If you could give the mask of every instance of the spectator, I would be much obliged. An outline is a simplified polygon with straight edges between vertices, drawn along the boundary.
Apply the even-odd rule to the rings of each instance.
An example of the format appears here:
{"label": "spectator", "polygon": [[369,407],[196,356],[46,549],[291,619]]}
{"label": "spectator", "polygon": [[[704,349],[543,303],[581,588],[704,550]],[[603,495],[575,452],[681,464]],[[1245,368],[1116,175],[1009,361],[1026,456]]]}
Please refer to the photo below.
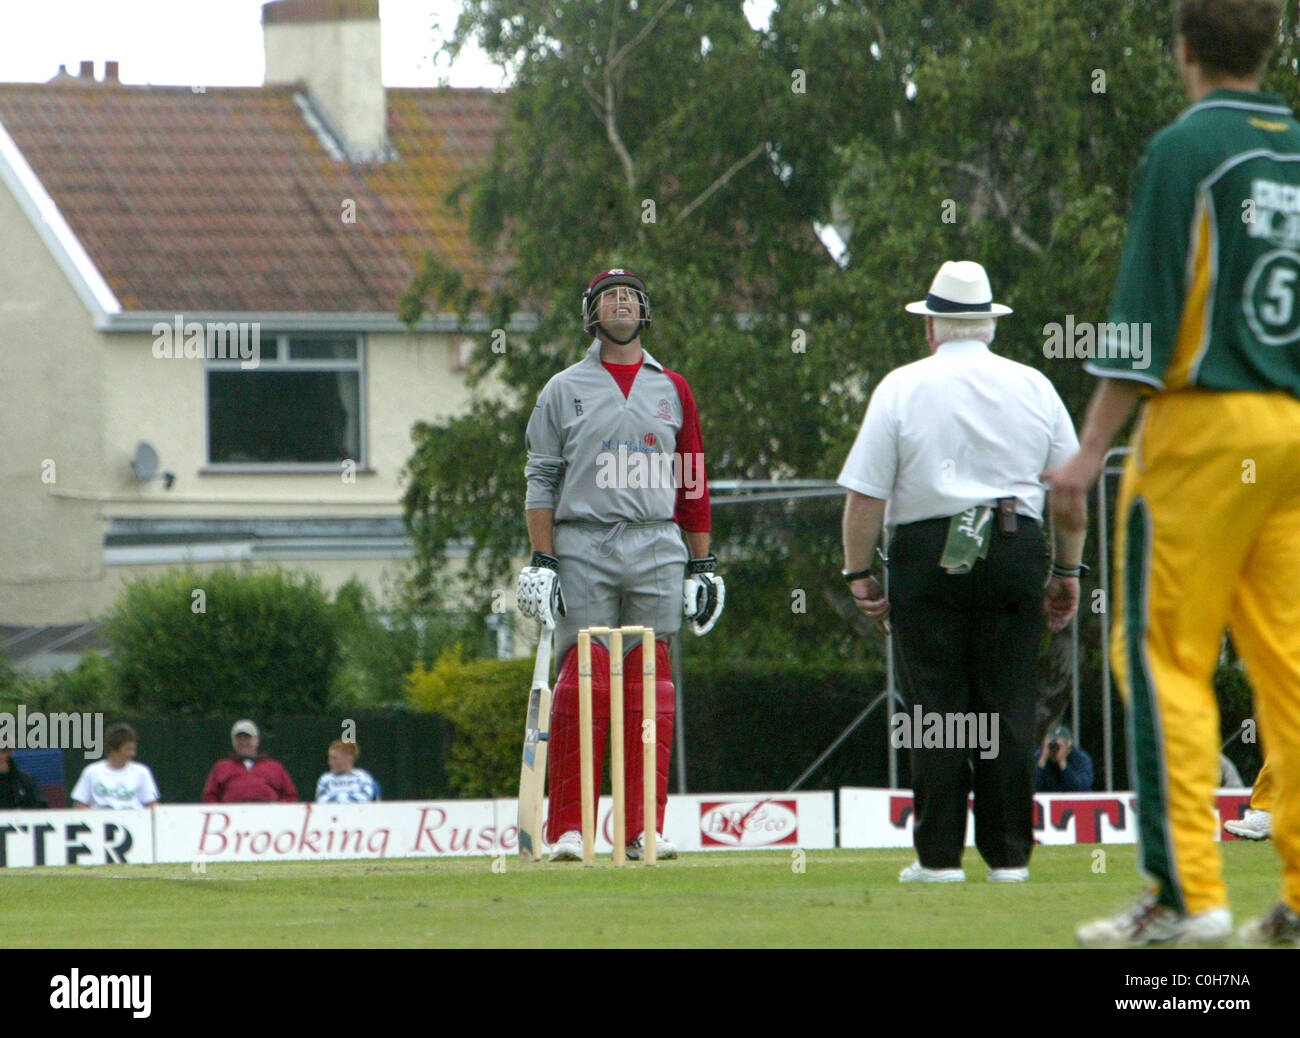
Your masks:
{"label": "spectator", "polygon": [[134,809],[153,806],[161,798],[151,768],[134,760],[138,744],[136,732],[129,724],[113,725],[106,734],[107,758],[85,767],[72,791],[71,798],[77,808]]}
{"label": "spectator", "polygon": [[0,747],[0,810],[9,809],[39,809],[47,806],[33,778],[18,768],[17,764],[12,760],[12,749],[8,747]]}
{"label": "spectator", "polygon": [[209,803],[274,802],[298,802],[297,790],[285,768],[275,760],[259,755],[260,734],[256,725],[251,720],[243,719],[236,722],[231,731],[233,750],[231,756],[214,764],[209,774],[202,796],[202,802]]}
{"label": "spectator", "polygon": [[319,803],[360,803],[380,800],[380,786],[367,771],[355,767],[355,762],[359,755],[359,746],[355,742],[336,740],[330,744],[328,751],[329,772],[322,775],[318,782],[315,799]]}
{"label": "spectator", "polygon": [[1035,773],[1035,788],[1037,792],[1082,792],[1091,790],[1093,783],[1093,763],[1089,754],[1074,744],[1071,730],[1062,723],[1050,728],[1037,757]]}

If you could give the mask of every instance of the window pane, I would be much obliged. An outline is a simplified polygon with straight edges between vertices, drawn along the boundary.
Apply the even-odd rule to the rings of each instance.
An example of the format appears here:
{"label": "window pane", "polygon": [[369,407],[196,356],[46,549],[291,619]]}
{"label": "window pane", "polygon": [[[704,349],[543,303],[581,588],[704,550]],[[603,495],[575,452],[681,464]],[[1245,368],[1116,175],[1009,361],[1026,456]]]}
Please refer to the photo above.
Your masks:
{"label": "window pane", "polygon": [[360,460],[360,389],[358,372],[290,372],[209,370],[209,438],[211,463],[335,463],[347,459]]}
{"label": "window pane", "polygon": [[289,343],[290,360],[355,360],[357,356],[357,340],[350,338],[291,339]]}

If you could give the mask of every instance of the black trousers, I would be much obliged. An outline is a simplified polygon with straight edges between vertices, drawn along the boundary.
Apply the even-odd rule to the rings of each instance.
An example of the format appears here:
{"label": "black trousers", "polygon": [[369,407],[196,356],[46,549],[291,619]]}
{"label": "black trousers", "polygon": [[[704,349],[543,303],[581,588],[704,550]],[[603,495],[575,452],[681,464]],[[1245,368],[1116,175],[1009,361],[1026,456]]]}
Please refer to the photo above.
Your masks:
{"label": "black trousers", "polygon": [[919,705],[924,715],[982,715],[988,733],[996,718],[997,754],[987,757],[956,729],[945,723],[943,745],[926,747],[921,732],[911,731],[911,762],[915,809],[914,843],[920,863],[927,868],[959,868],[964,845],[968,795],[974,790],[975,845],[991,869],[1026,866],[1032,849],[1033,745],[1039,642],[1044,629],[1042,605],[1047,563],[1044,535],[1037,522],[1020,515],[1016,534],[1002,534],[995,513],[988,554],[965,575],[949,575],[937,565],[947,536],[947,518],[898,526],[891,541],[889,555],[891,613],[897,670],[911,718]]}

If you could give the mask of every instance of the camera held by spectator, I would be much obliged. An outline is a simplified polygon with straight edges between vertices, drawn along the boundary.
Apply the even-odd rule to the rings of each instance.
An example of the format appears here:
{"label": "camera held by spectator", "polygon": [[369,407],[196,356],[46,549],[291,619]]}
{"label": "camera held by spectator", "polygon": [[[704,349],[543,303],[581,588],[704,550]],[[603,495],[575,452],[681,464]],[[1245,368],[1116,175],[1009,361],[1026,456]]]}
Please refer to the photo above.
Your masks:
{"label": "camera held by spectator", "polygon": [[1093,781],[1093,765],[1090,756],[1079,747],[1075,746],[1071,730],[1065,724],[1056,724],[1049,729],[1037,757],[1035,775],[1035,789],[1039,792],[1081,792],[1091,790]]}

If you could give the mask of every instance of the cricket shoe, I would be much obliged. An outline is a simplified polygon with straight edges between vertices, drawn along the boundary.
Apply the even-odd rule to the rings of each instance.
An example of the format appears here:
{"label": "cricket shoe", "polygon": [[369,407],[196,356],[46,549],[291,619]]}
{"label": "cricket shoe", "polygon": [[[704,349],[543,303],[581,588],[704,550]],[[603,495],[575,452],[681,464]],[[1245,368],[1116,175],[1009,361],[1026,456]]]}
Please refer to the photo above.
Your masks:
{"label": "cricket shoe", "polygon": [[988,875],[988,881],[998,883],[1016,883],[1029,881],[1029,870],[1027,866],[1021,867],[991,868]]}
{"label": "cricket shoe", "polygon": [[960,868],[938,869],[931,869],[924,867],[917,861],[900,872],[899,881],[903,883],[918,882],[951,883],[965,881],[965,872]]}
{"label": "cricket shoe", "polygon": [[1129,908],[1111,917],[1096,920],[1080,925],[1076,930],[1076,937],[1080,945],[1087,948],[1132,948],[1148,946],[1186,947],[1224,944],[1232,935],[1232,918],[1229,910],[1221,906],[1191,915],[1181,913],[1158,903],[1154,894],[1148,893],[1143,895]]}
{"label": "cricket shoe", "polygon": [[1271,813],[1267,811],[1254,809],[1248,809],[1242,819],[1229,821],[1224,823],[1224,829],[1233,835],[1241,838],[1258,841],[1270,838],[1273,832]]}
{"label": "cricket shoe", "polygon": [[561,835],[552,846],[549,856],[549,862],[572,861],[581,861],[583,848],[581,832],[574,830],[570,830]]}
{"label": "cricket shoe", "polygon": [[[656,860],[675,860],[678,856],[678,849],[673,843],[661,835],[657,835],[655,847],[656,853]],[[626,846],[626,855],[629,860],[637,861],[642,860],[645,847],[645,836],[643,832],[631,843]]]}
{"label": "cricket shoe", "polygon": [[1282,901],[1266,914],[1244,925],[1239,931],[1238,936],[1243,944],[1255,947],[1300,947],[1300,916]]}

